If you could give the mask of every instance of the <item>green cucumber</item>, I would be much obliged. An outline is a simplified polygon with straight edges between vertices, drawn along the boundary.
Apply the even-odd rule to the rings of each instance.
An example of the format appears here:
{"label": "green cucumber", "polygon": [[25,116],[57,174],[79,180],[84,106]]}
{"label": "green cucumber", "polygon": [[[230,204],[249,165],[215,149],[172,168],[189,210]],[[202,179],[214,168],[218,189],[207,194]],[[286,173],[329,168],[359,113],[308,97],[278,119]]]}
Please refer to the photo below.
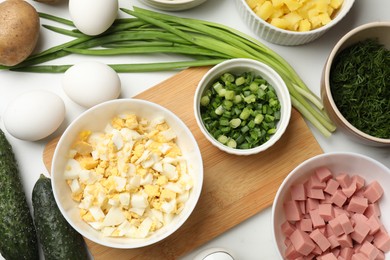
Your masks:
{"label": "green cucumber", "polygon": [[79,260],[88,259],[88,253],[82,236],[69,224],[61,213],[56,203],[53,193],[50,179],[41,174],[34,186],[32,194],[32,201],[34,212],[34,219],[37,231],[39,241],[42,247],[45,259],[50,260],[55,259],[68,260]]}
{"label": "green cucumber", "polygon": [[39,252],[36,233],[32,217],[29,208],[19,173],[18,165],[11,146],[0,128],[0,252],[3,257],[8,260],[35,259],[39,259]]}

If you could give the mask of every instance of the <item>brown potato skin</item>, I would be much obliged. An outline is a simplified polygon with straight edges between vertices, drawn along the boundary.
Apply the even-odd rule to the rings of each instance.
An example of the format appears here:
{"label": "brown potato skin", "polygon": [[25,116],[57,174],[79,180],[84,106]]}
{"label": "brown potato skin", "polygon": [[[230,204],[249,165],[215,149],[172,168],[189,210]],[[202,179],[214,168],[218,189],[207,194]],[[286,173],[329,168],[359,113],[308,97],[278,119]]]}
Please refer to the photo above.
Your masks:
{"label": "brown potato skin", "polygon": [[23,0],[6,0],[0,4],[0,65],[13,66],[18,64],[27,58],[34,50],[39,37],[40,24],[39,15],[33,6]]}

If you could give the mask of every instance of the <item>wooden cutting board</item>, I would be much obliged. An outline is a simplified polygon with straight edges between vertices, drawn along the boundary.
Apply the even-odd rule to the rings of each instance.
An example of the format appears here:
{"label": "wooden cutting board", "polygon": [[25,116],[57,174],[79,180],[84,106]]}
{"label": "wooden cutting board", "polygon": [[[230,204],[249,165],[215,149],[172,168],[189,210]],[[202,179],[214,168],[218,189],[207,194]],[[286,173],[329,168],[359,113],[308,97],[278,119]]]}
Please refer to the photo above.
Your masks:
{"label": "wooden cutting board", "polygon": [[[193,98],[196,87],[201,78],[209,68],[203,67],[201,68],[192,68],[185,70],[157,85],[136,96],[136,98],[152,101],[168,108],[183,120],[191,130],[197,141],[200,148],[204,163],[204,183],[201,197],[193,213],[185,224],[177,231],[169,237],[157,244],[137,249],[115,249],[102,246],[88,240],[86,242],[95,260],[104,259],[176,259],[212,239],[271,205],[277,190],[286,175],[301,162],[323,152],[300,114],[293,108],[290,123],[283,137],[271,149],[259,154],[245,157],[226,154],[210,144],[201,133],[196,123],[193,113]],[[52,157],[58,138],[46,145],[43,156],[44,162],[49,171]]]}

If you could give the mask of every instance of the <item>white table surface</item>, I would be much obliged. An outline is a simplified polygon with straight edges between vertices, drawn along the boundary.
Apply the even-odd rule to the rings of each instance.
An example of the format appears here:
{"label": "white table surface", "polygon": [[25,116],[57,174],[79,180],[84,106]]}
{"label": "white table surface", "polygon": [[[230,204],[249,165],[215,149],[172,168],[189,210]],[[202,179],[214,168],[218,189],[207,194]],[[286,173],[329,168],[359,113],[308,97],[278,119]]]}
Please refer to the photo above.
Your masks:
{"label": "white table surface", "polygon": [[[66,97],[60,83],[62,74],[41,74],[0,71],[0,117],[10,101],[20,94],[33,89],[44,89],[54,92],[64,99],[67,111],[65,121],[57,131],[46,139],[35,142],[22,141],[14,138],[6,132],[7,137],[13,147],[22,177],[27,198],[30,203],[32,189],[40,173],[47,173],[42,160],[42,154],[45,144],[54,137],[60,135],[71,121],[84,110]],[[277,52],[291,64],[311,90],[318,95],[320,91],[320,80],[322,69],[326,59],[335,43],[348,31],[362,24],[374,21],[390,21],[390,0],[357,0],[350,12],[341,22],[316,41],[302,46],[279,46],[262,41]],[[268,208],[186,255],[182,259],[191,259],[202,250],[213,247],[221,247],[226,248],[234,253],[237,259],[278,259],[271,232],[271,209]],[[256,37],[243,22],[236,10],[235,2],[231,0],[210,0],[200,6],[187,11],[175,12],[176,15],[197,18],[222,23]],[[316,130],[310,126],[316,139],[325,152],[347,151],[363,154],[371,157],[390,167],[390,149],[376,148],[358,144],[351,140],[341,132],[336,132],[329,138],[325,138]],[[122,84],[122,90],[121,97],[131,97],[153,86],[176,73],[172,72],[135,73],[119,74]],[[147,62],[173,59],[174,57],[167,55],[159,55],[147,58],[141,54],[126,58],[121,57],[99,58],[102,62],[113,63],[138,62]],[[64,42],[70,39],[42,28],[37,50],[42,50]],[[49,13],[69,18],[67,1],[52,6],[30,1],[38,11]],[[73,55],[51,63],[56,64],[76,63],[77,61],[96,58]],[[131,9],[133,5],[149,8],[137,0],[120,0],[120,6]],[[0,118],[0,128],[5,131],[3,123]],[[41,23],[51,23],[41,19]],[[120,16],[127,17],[122,12]]]}

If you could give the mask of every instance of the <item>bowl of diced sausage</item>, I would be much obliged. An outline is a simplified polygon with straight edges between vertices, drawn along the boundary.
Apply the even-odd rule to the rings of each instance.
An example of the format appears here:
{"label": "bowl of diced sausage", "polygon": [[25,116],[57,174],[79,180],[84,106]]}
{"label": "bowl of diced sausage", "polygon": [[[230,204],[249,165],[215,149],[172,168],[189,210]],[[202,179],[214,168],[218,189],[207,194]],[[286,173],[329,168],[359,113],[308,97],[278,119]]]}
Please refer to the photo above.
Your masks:
{"label": "bowl of diced sausage", "polygon": [[335,152],[318,155],[303,162],[287,175],[278,190],[272,208],[273,231],[276,247],[282,259],[319,259],[323,260],[342,259],[387,259],[390,255],[390,208],[389,193],[385,190],[390,184],[390,169],[381,163],[367,156],[349,152]]}

